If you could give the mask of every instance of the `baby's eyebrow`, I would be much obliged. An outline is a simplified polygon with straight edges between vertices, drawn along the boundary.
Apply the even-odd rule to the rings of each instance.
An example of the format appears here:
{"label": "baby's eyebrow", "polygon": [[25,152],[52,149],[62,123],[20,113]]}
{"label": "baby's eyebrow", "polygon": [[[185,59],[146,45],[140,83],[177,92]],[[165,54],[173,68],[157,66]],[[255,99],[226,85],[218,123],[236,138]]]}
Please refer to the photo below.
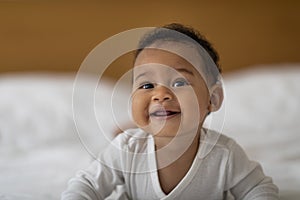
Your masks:
{"label": "baby's eyebrow", "polygon": [[194,76],[194,73],[191,71],[185,68],[177,68],[175,69],[179,72],[183,72],[191,75]]}
{"label": "baby's eyebrow", "polygon": [[148,73],[146,72],[140,74],[133,80],[136,81],[143,76],[144,76]]}

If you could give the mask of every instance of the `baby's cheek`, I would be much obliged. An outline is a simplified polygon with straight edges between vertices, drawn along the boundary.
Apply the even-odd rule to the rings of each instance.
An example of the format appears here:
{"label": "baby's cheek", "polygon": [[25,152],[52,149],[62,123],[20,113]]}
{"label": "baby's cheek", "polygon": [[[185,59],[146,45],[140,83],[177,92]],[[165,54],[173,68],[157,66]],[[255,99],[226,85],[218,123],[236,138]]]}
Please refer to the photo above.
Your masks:
{"label": "baby's cheek", "polygon": [[189,126],[197,126],[202,122],[203,118],[203,112],[204,108],[201,97],[199,98],[200,97],[194,93],[196,92],[189,90],[191,91],[185,91],[185,94],[180,96],[178,98],[181,109],[183,116],[182,122],[184,126],[184,127]]}
{"label": "baby's cheek", "polygon": [[146,101],[144,98],[137,95],[135,95],[132,99],[132,108],[131,106],[132,111],[132,115],[133,119],[137,126],[141,127],[142,126],[146,126],[148,123],[148,110]]}

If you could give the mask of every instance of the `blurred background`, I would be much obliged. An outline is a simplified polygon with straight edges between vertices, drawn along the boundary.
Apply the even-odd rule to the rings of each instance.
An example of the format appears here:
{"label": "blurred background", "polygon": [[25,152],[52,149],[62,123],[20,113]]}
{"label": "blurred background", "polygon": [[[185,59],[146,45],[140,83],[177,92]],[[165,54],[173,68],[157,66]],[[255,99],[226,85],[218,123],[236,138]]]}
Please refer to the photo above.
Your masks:
{"label": "blurred background", "polygon": [[[173,0],[157,1],[141,1],[133,0],[129,1],[71,0],[1,0],[0,5],[0,73],[41,71],[50,72],[75,72],[79,69],[80,65],[89,52],[102,41],[120,32],[137,27],[158,26],[173,22],[178,22],[192,26],[199,30],[211,41],[220,54],[221,64],[225,73],[251,67],[262,65],[268,65],[273,66],[278,63],[300,63],[300,57],[300,1],[295,0],[279,1],[240,1],[236,0],[228,1],[198,1],[194,0],[186,1]],[[110,77],[117,77],[130,66],[130,62],[123,64],[127,61],[116,61],[106,75]]]}
{"label": "blurred background", "polygon": [[[113,62],[104,75],[111,79],[95,90],[95,84],[90,76],[86,76],[79,88],[74,86],[74,76],[87,56],[98,44],[116,34],[133,28],[161,26],[168,23],[179,22],[196,28],[208,38],[220,54],[220,63],[223,68],[226,85],[226,118],[215,118],[214,122],[224,122],[224,133],[234,138],[243,146],[250,157],[261,162],[267,174],[274,178],[274,182],[280,187],[282,200],[300,200],[300,134],[299,113],[300,91],[300,4],[299,0],[271,1],[263,0],[241,1],[237,0],[221,1],[188,0],[184,1],[174,0],[153,1],[131,0],[127,1],[75,0],[0,0],[0,199],[37,199],[50,200],[59,199],[61,192],[66,189],[67,183],[77,170],[85,168],[91,160],[91,155],[86,151],[99,152],[104,146],[102,133],[115,133],[119,125],[128,124],[128,110],[130,89],[129,85],[118,82],[118,91],[113,83],[133,66],[130,54],[122,56]],[[101,122],[101,126],[110,130],[104,131],[99,129],[96,119]],[[74,90],[80,95],[74,97]],[[88,148],[83,148],[84,142]]]}

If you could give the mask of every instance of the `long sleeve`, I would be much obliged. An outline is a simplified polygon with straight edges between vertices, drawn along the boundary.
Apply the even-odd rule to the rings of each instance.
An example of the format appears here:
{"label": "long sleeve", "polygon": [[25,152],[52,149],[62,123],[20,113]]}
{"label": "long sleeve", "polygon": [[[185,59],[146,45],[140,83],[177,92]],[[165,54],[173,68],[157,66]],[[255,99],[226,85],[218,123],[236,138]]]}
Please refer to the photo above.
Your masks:
{"label": "long sleeve", "polygon": [[77,173],[76,176],[69,181],[67,190],[62,193],[62,200],[92,200],[113,199],[117,197],[119,199],[127,199],[126,191],[126,187],[123,180],[120,172],[111,169],[105,166],[98,161],[93,161],[90,167],[86,170],[82,170]]}
{"label": "long sleeve", "polygon": [[82,170],[78,172],[75,177],[69,180],[67,189],[62,193],[61,200],[91,200],[114,199],[128,199],[126,192],[126,186],[124,182],[124,175],[121,170],[123,165],[122,149],[116,148],[116,145],[121,148],[120,139],[118,138],[103,151],[98,158],[94,160],[91,164],[86,170]]}
{"label": "long sleeve", "polygon": [[229,157],[227,168],[227,183],[226,183],[229,188],[230,192],[236,199],[251,200],[275,200],[279,199],[278,194],[278,189],[276,185],[272,181],[270,177],[265,176],[261,167],[258,163],[249,160],[247,156],[240,146],[233,141],[232,142],[231,150]]}

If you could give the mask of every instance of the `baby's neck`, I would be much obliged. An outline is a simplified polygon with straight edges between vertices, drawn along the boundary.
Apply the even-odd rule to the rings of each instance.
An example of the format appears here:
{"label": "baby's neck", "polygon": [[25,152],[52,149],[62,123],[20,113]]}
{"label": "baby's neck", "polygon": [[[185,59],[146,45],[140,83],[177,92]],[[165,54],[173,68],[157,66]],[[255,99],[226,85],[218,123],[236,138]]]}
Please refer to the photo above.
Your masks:
{"label": "baby's neck", "polygon": [[163,138],[155,138],[156,148],[156,155],[159,179],[162,190],[167,194],[171,192],[187,173],[192,165],[194,159],[197,154],[200,142],[200,130],[199,133],[189,142],[190,144],[184,148],[183,147],[182,143],[186,143],[181,141],[184,138],[180,138],[180,139],[173,143],[171,137]]}
{"label": "baby's neck", "polygon": [[156,154],[157,161],[158,167],[164,167],[176,161],[189,159],[187,160],[193,160],[198,151],[199,146],[200,142],[200,131],[195,135],[185,135],[172,137],[156,136],[154,137]]}
{"label": "baby's neck", "polygon": [[154,136],[155,148],[156,151],[163,148],[167,149],[171,151],[174,150],[178,150],[178,148],[182,149],[186,149],[191,145],[196,145],[193,143],[197,143],[197,146],[200,138],[201,131],[197,131],[196,135],[195,133],[192,133],[182,134],[179,136],[160,136],[156,135]]}

